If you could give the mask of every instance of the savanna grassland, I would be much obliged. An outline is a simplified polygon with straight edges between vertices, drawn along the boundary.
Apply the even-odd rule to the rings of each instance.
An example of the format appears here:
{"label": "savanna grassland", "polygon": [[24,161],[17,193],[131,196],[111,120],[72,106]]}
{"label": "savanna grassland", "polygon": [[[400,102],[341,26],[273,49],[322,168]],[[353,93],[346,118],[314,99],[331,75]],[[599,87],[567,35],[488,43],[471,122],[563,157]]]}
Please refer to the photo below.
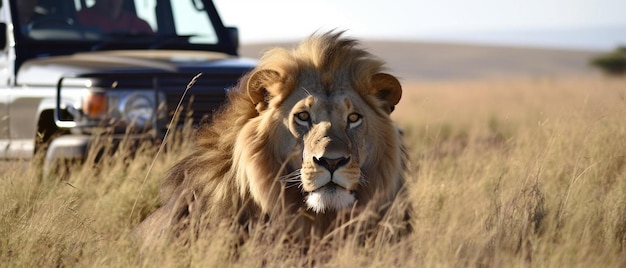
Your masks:
{"label": "savanna grassland", "polygon": [[261,240],[251,240],[234,249],[228,241],[234,238],[224,229],[207,230],[187,246],[171,244],[149,254],[141,254],[128,235],[133,227],[156,207],[159,179],[171,164],[183,155],[190,144],[171,142],[151,165],[157,150],[145,147],[134,159],[121,152],[96,167],[75,168],[65,180],[54,178],[40,179],[34,167],[15,161],[0,176],[0,266],[35,267],[43,266],[116,267],[140,266],[155,267],[181,266],[208,267],[310,266],[375,267],[625,267],[626,261],[626,79],[591,76],[572,78],[522,78],[404,83],[404,97],[392,116],[403,129],[411,160],[407,186],[413,208],[413,233],[396,243],[339,243],[304,254],[281,243],[265,243]]}

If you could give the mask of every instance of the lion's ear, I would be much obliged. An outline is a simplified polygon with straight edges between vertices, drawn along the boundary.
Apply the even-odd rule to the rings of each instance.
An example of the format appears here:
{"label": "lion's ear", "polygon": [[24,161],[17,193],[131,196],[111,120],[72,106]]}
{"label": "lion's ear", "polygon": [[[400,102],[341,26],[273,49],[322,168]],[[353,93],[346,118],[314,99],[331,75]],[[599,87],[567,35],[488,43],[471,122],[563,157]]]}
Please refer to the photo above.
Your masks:
{"label": "lion's ear", "polygon": [[255,104],[257,111],[261,112],[267,108],[267,104],[271,96],[275,96],[278,92],[272,92],[272,89],[276,90],[275,84],[281,82],[280,74],[277,71],[264,69],[253,72],[247,82],[247,89],[248,95],[252,102]]}
{"label": "lion's ear", "polygon": [[394,109],[396,104],[400,101],[402,94],[402,90],[401,85],[397,78],[391,75],[384,73],[378,73],[373,76],[371,81],[372,89],[371,93],[386,103],[384,107],[390,114]]}

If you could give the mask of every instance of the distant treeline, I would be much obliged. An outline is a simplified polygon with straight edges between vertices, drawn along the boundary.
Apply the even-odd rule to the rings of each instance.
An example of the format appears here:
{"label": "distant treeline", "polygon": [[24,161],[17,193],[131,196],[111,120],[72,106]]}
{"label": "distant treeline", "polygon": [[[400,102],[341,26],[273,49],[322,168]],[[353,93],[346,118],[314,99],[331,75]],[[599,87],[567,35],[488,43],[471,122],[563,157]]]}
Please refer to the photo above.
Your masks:
{"label": "distant treeline", "polygon": [[594,66],[599,68],[607,74],[612,75],[622,75],[626,74],[626,46],[622,46],[617,48],[613,51],[609,53],[604,54],[592,59],[590,63]]}

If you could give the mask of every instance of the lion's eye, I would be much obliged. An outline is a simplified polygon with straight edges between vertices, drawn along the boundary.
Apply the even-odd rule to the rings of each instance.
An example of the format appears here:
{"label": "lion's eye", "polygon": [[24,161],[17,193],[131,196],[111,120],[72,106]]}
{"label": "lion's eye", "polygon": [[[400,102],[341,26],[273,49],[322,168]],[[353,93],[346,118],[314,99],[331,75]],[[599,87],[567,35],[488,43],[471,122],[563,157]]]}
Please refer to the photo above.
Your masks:
{"label": "lion's eye", "polygon": [[359,125],[362,121],[362,117],[360,114],[356,113],[352,113],[348,115],[347,120],[350,127],[351,128],[353,128]]}
{"label": "lion's eye", "polygon": [[310,119],[311,121],[310,115],[308,112],[304,111],[302,112],[296,113],[294,118],[296,122],[297,123],[304,126],[309,126],[310,124]]}

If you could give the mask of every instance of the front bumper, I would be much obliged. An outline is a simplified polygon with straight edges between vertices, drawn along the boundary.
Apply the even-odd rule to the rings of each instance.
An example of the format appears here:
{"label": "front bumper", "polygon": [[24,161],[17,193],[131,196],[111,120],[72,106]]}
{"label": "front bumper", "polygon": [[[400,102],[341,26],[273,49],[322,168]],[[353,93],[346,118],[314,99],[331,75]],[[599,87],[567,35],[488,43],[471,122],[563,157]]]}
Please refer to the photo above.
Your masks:
{"label": "front bumper", "polygon": [[44,161],[44,170],[48,170],[61,161],[71,160],[81,161],[87,158],[88,154],[92,153],[99,154],[108,149],[112,151],[118,150],[121,143],[126,147],[132,149],[143,143],[148,142],[159,144],[161,139],[157,138],[152,135],[140,134],[131,135],[119,134],[111,135],[100,137],[95,137],[92,135],[64,135],[53,139],[48,148],[46,154]]}

